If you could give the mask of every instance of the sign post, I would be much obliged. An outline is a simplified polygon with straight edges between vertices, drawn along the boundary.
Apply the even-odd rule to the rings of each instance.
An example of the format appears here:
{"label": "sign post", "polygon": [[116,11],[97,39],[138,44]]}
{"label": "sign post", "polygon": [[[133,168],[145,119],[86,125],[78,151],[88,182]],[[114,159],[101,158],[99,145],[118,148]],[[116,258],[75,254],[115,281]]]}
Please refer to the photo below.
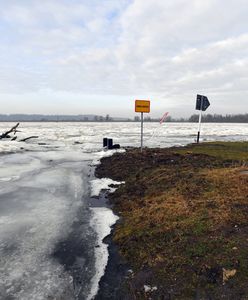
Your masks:
{"label": "sign post", "polygon": [[143,149],[143,112],[141,112],[141,153]]}
{"label": "sign post", "polygon": [[136,100],[135,103],[135,112],[140,112],[141,114],[141,153],[143,149],[143,118],[143,114],[146,113],[150,113],[150,101],[148,100]]}
{"label": "sign post", "polygon": [[207,97],[202,95],[197,95],[196,104],[196,110],[200,110],[199,119],[199,127],[197,137],[197,143],[199,143],[200,139],[201,126],[202,118],[202,111],[206,111],[207,109],[210,105],[210,103]]}

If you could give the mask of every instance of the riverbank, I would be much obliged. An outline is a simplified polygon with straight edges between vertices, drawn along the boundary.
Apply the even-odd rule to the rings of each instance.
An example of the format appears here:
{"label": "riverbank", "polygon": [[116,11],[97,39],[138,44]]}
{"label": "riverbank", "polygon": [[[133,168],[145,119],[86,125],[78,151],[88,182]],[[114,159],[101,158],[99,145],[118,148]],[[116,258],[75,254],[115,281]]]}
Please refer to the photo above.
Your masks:
{"label": "riverbank", "polygon": [[108,195],[114,210],[121,218],[113,233],[113,239],[123,259],[131,266],[132,270],[125,284],[132,299],[246,299],[248,292],[246,281],[248,270],[248,257],[247,253],[248,239],[248,178],[247,174],[248,150],[248,143],[226,143],[222,142],[188,146],[183,148],[157,149],[145,149],[141,155],[140,149],[129,149],[126,153],[116,154],[111,157],[103,158],[96,170],[96,175],[101,178],[106,177],[118,181],[125,181],[126,185],[121,185],[115,193]]}

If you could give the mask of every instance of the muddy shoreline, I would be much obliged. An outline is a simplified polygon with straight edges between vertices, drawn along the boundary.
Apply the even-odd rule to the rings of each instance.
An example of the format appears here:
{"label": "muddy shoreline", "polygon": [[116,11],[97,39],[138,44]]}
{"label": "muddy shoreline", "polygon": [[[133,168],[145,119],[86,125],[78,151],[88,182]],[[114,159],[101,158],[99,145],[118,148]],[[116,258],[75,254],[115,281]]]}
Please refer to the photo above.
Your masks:
{"label": "muddy shoreline", "polygon": [[[108,245],[108,250],[109,256],[107,265],[104,274],[99,283],[99,289],[97,294],[94,299],[96,300],[100,300],[121,299],[125,300],[132,299],[128,296],[129,292],[125,283],[126,278],[128,277],[130,268],[128,266],[127,262],[120,256],[118,247],[113,240],[113,234],[115,227],[119,221],[117,221],[115,225],[112,226],[110,235],[106,236],[102,242]],[[107,207],[112,209],[112,205],[110,205],[108,198],[108,191],[101,191],[99,197],[94,197],[90,199],[90,206],[93,207],[100,206]]]}
{"label": "muddy shoreline", "polygon": [[117,299],[128,300],[132,298],[129,294],[129,291],[125,283],[125,281],[129,274],[129,269],[127,264],[120,255],[117,245],[113,241],[113,231],[109,236],[105,238],[103,242],[108,245],[109,256],[108,263],[104,275],[101,279],[99,285],[99,289],[98,293],[94,299],[97,300]]}

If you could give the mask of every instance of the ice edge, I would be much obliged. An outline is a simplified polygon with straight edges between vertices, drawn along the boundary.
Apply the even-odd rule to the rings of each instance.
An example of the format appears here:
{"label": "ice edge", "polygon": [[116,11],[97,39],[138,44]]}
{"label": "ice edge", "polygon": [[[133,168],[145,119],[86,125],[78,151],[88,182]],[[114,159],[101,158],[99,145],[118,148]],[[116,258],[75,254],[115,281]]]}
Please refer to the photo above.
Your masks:
{"label": "ice edge", "polygon": [[[116,222],[120,218],[114,214],[112,210],[106,207],[95,207],[90,209],[92,213],[91,223],[91,227],[94,228],[97,234],[97,243],[95,249],[95,257],[96,261],[95,264],[96,272],[91,281],[91,287],[90,292],[86,300],[92,300],[98,294],[100,280],[104,274],[108,261],[109,256],[108,249],[108,245],[103,242],[103,239],[111,233],[111,228]],[[103,157],[113,156],[112,155],[117,152],[126,152],[122,149],[118,151],[102,151],[97,153],[97,157],[93,161],[93,165],[97,165],[100,164],[100,159]],[[107,187],[105,181],[102,185],[102,189]],[[107,180],[107,184],[112,184],[112,179]],[[95,183],[97,183],[99,189],[99,183],[97,178]],[[92,191],[92,195],[97,194]],[[91,185],[92,183],[95,181],[91,181]]]}

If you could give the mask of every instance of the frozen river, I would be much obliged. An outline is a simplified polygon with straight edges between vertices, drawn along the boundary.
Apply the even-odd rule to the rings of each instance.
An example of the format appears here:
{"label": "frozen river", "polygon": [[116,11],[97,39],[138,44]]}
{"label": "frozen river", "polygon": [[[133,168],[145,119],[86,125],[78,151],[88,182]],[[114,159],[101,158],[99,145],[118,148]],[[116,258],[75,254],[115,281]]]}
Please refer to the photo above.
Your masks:
{"label": "frozen river", "polygon": [[[95,181],[94,174],[94,167],[101,157],[109,153],[102,151],[102,137],[110,137],[123,146],[139,146],[140,138],[140,125],[136,123],[21,123],[20,128],[21,132],[17,134],[19,138],[36,135],[40,138],[30,140],[26,143],[15,141],[0,141],[0,299],[13,300],[18,299],[93,299],[97,291],[99,281],[104,272],[108,257],[107,246],[101,240],[110,233],[110,226],[114,224],[117,218],[110,209],[95,205],[91,206],[91,195],[97,195],[100,188],[105,186],[103,181]],[[145,146],[152,146],[167,147],[175,145],[184,145],[194,141],[198,129],[196,124],[165,123],[161,125],[154,123],[145,123],[145,133],[144,142]],[[218,140],[248,140],[248,124],[203,124],[202,139],[207,141]],[[0,133],[15,125],[9,123],[0,123]]]}

